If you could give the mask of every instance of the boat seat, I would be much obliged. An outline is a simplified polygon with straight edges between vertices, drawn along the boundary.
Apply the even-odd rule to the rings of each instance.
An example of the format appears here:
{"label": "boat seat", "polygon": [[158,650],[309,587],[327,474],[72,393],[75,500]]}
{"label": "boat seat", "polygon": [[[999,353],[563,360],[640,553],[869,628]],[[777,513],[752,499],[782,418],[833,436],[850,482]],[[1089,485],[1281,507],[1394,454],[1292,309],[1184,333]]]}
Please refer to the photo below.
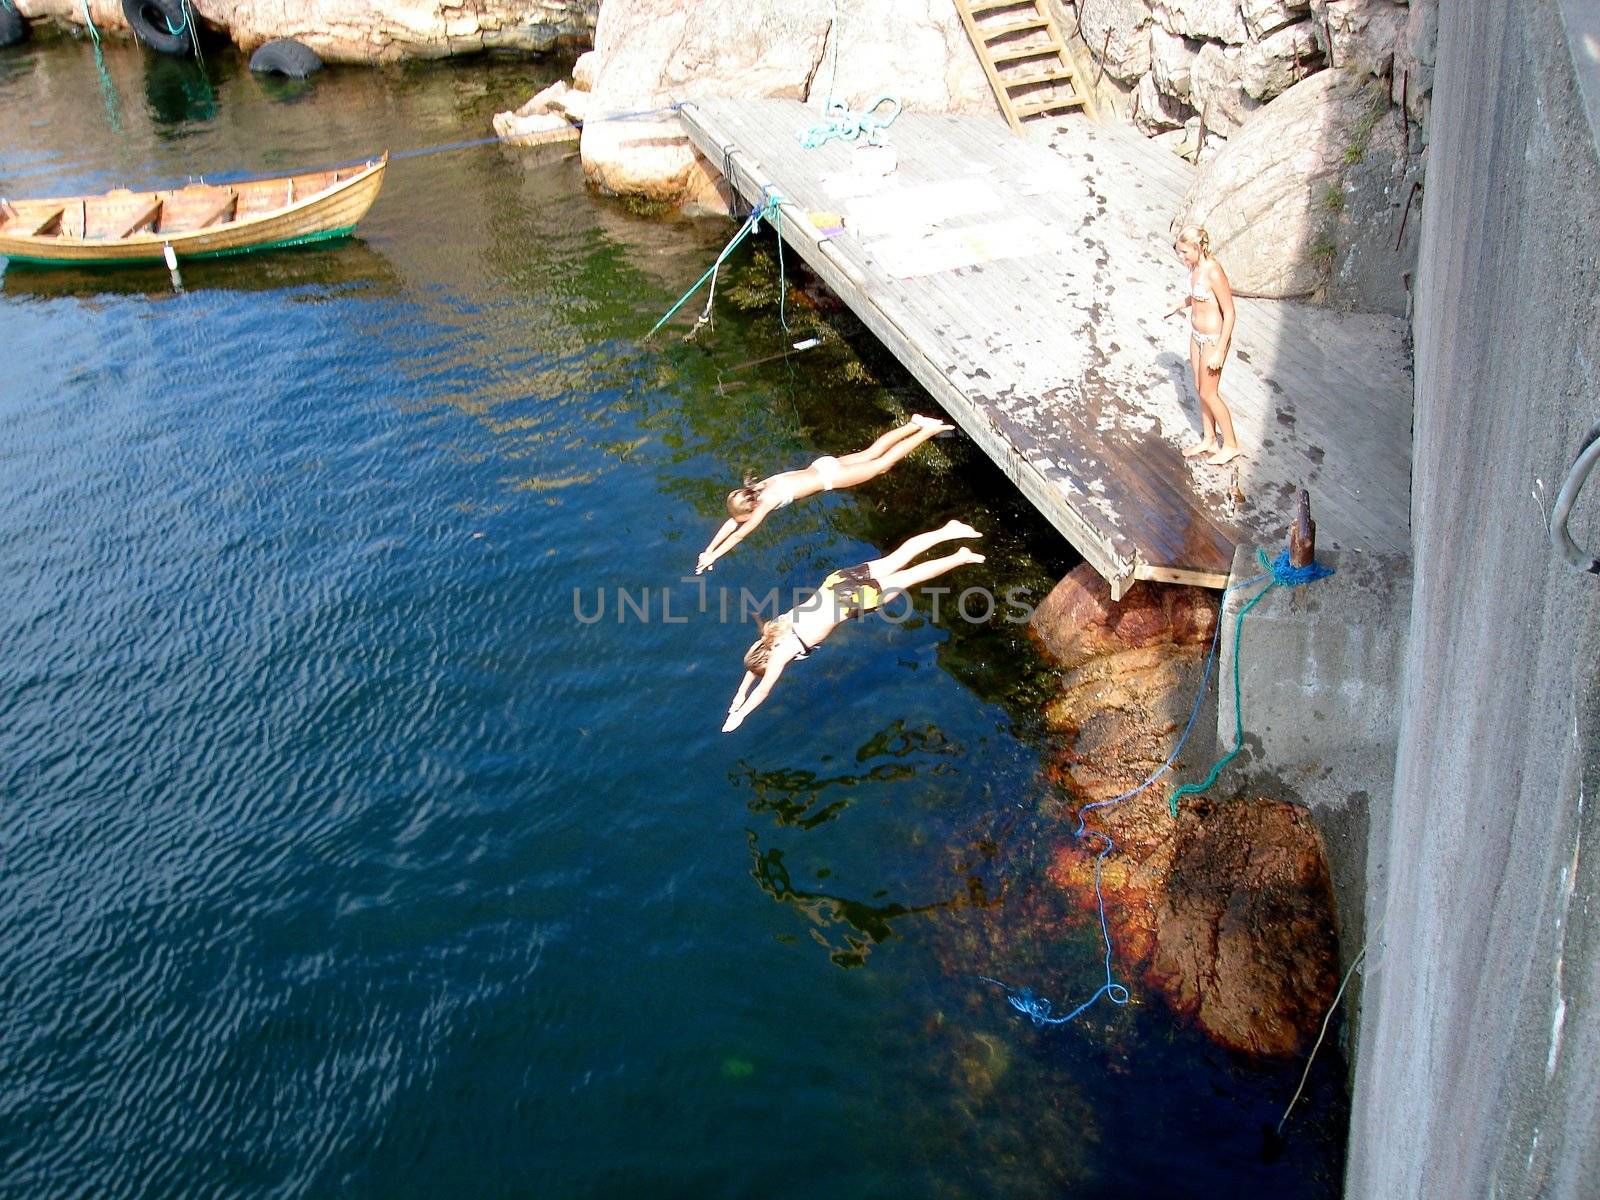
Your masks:
{"label": "boat seat", "polygon": [[223,221],[233,219],[237,209],[238,197],[236,193],[231,193],[221,198],[209,209],[202,212],[198,221],[193,225],[193,229],[202,229]]}
{"label": "boat seat", "polygon": [[25,226],[15,232],[25,236],[39,236],[53,232],[58,232],[64,213],[64,207],[55,209],[30,227]]}
{"label": "boat seat", "polygon": [[146,206],[122,229],[113,236],[118,239],[126,238],[147,225],[153,230],[159,220],[164,201],[157,199]]}

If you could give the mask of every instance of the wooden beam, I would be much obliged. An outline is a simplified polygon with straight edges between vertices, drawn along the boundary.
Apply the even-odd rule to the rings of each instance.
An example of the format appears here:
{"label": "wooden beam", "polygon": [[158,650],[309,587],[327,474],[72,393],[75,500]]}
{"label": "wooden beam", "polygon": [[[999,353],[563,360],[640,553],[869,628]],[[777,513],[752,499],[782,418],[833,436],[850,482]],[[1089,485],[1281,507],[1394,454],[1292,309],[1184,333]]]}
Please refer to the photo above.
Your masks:
{"label": "wooden beam", "polygon": [[153,228],[158,221],[163,207],[163,201],[157,198],[140,210],[130,222],[118,232],[114,234],[114,238],[118,240],[126,238],[147,225]]}
{"label": "wooden beam", "polygon": [[64,208],[56,208],[33,226],[19,231],[27,236],[41,236],[54,231],[59,232],[60,223],[64,214]]}
{"label": "wooden beam", "polygon": [[222,220],[225,214],[231,219],[236,212],[238,199],[237,193],[230,193],[216,202],[211,209],[202,212],[202,218],[192,227],[197,230],[206,228]]}

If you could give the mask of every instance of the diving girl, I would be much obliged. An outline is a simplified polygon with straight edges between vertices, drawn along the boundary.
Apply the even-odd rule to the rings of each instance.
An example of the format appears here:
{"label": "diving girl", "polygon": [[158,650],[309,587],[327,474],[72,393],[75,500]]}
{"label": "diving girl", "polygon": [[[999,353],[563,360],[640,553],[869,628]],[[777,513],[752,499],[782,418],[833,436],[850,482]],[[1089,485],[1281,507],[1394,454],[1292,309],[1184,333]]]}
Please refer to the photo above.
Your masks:
{"label": "diving girl", "polygon": [[737,728],[765,699],[790,661],[809,657],[840,623],[881,606],[887,594],[904,591],[967,564],[983,563],[985,557],[964,546],[942,557],[911,566],[910,561],[941,542],[982,537],[972,526],[953,520],[940,529],[914,536],[891,554],[827,576],[815,596],[803,604],[763,624],[760,638],[748,649],[743,660],[747,669],[722,728],[725,733]]}
{"label": "diving girl", "polygon": [[929,439],[954,428],[946,422],[920,415],[883,435],[866,450],[837,457],[824,455],[805,468],[780,473],[758,482],[745,484],[727,495],[729,517],[697,560],[696,575],[711,570],[714,563],[752,532],[770,513],[797,500],[825,491],[856,486],[880,475]]}

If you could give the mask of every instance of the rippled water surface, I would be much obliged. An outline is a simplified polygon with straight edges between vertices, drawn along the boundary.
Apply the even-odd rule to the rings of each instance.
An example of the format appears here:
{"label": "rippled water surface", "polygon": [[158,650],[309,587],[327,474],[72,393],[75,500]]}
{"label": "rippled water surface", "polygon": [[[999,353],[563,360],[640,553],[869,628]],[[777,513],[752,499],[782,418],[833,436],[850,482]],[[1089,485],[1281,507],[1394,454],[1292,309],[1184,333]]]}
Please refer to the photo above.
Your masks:
{"label": "rippled water surface", "polygon": [[[1206,1047],[1149,997],[1057,1030],[1035,1030],[975,978],[974,921],[1006,931],[1008,896],[1028,897],[1043,848],[1036,702],[1044,671],[1013,627],[970,628],[944,613],[844,629],[733,737],[718,732],[749,636],[683,581],[734,479],[857,448],[926,401],[847,321],[792,295],[780,330],[771,247],[741,254],[723,278],[715,326],[692,341],[638,337],[709,262],[731,227],[655,219],[588,194],[570,156],[487,147],[397,161],[357,240],[188,268],[179,294],[160,269],[59,273],[10,267],[0,279],[0,712],[1,1190],[20,1196],[708,1196],[927,1197],[1336,1195],[1338,1067],[1320,1080],[1284,1156],[1265,1162],[1260,1131],[1286,1103],[1299,1067],[1247,1068]],[[252,78],[219,49],[205,69],[108,44],[106,91],[87,44],[65,41],[0,52],[0,193],[31,196],[308,167],[477,136],[560,68],[496,63],[392,71],[331,70],[302,88]],[[785,509],[716,570],[713,587],[802,586],[957,514],[989,531],[988,585],[1046,587],[1072,560],[983,460],[959,442],[937,442],[873,485]],[[1097,932],[1081,913],[1042,937],[1017,918],[1017,979],[1068,1001],[1098,984]],[[593,624],[575,620],[573,595],[609,606]],[[822,346],[783,357],[788,342],[814,334]],[[617,613],[619,587],[651,609]]]}

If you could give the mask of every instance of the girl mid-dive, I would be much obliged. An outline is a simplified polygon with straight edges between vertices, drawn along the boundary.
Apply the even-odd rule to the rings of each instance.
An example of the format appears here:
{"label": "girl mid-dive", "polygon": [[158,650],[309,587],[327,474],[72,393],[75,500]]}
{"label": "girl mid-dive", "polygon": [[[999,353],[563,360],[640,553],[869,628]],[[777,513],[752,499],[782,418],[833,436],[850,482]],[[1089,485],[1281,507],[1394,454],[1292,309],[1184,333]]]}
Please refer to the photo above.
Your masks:
{"label": "girl mid-dive", "polygon": [[916,448],[931,438],[954,428],[946,422],[918,415],[904,425],[882,435],[866,450],[837,457],[824,455],[805,468],[783,472],[736,489],[727,496],[729,517],[697,560],[696,575],[711,570],[714,563],[758,527],[769,513],[799,499],[825,491],[856,486],[882,474]]}
{"label": "girl mid-dive", "polygon": [[911,560],[941,542],[983,536],[969,525],[953,520],[940,529],[914,536],[887,556],[829,574],[812,599],[763,624],[760,638],[748,649],[743,660],[747,669],[722,728],[725,733],[738,728],[748,714],[764,701],[789,662],[809,656],[842,622],[880,606],[889,593],[907,590],[965,564],[983,563],[984,557],[966,546],[942,557],[911,566]]}

